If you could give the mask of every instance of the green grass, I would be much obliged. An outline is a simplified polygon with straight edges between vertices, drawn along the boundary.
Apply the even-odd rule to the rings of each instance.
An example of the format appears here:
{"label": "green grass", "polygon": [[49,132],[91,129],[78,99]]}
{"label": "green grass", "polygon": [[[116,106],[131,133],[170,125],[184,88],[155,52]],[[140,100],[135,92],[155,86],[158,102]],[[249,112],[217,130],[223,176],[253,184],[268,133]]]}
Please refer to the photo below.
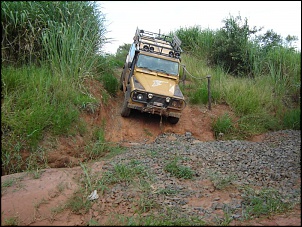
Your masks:
{"label": "green grass", "polygon": [[57,77],[53,77],[50,70],[45,66],[40,67],[30,66],[18,68],[7,67],[2,70],[2,93],[4,97],[1,110],[1,127],[3,132],[2,137],[2,160],[4,172],[9,173],[19,172],[26,165],[28,169],[34,169],[25,163],[20,154],[22,150],[27,149],[37,153],[44,165],[47,161],[40,154],[39,142],[42,140],[45,133],[49,133],[55,135],[71,134],[74,130],[72,126],[79,123],[80,108],[86,103],[94,103],[98,101],[81,92],[73,81],[68,79],[62,80]]}
{"label": "green grass", "polygon": [[110,95],[115,96],[116,96],[118,89],[118,85],[119,83],[117,79],[113,74],[113,72],[106,72],[100,77],[100,81],[104,84],[104,88],[107,90]]}
{"label": "green grass", "polygon": [[176,194],[179,192],[177,190],[168,188],[165,188],[158,190],[157,194],[158,192],[158,194],[169,195],[167,196]]}
{"label": "green grass", "polygon": [[301,110],[300,108],[295,108],[297,109],[291,109],[286,111],[286,112],[283,116],[283,122],[284,128],[288,128],[298,130],[302,129],[300,128]]}
{"label": "green grass", "polygon": [[208,176],[213,183],[215,188],[219,190],[221,190],[231,185],[234,180],[236,180],[236,176],[234,175],[223,175],[219,172],[208,171]]}
{"label": "green grass", "polygon": [[146,215],[137,214],[139,215],[130,217],[118,214],[114,215],[108,222],[107,224],[113,225],[132,226],[206,226],[209,224],[201,219],[202,217],[195,215],[190,216],[181,214],[181,211],[172,209],[168,208],[165,210],[161,210],[155,209],[155,211],[160,211],[156,213],[152,210]]}
{"label": "green grass", "polygon": [[292,209],[295,204],[289,202],[285,202],[285,200],[276,189],[268,188],[259,190],[255,190],[249,187],[245,187],[244,189],[243,187],[243,199],[244,199],[243,203],[245,208],[244,215],[245,219],[259,218],[260,217],[266,215],[281,213],[283,213]]}
{"label": "green grass", "polygon": [[92,206],[92,202],[88,200],[87,201],[87,197],[83,196],[83,189],[76,192],[74,193],[72,197],[69,198],[66,204],[66,208],[70,209],[73,213],[78,214],[85,214],[90,210]]}
{"label": "green grass", "polygon": [[109,151],[110,147],[108,142],[106,142],[105,138],[104,125],[99,128],[95,129],[91,144],[86,145],[85,150],[85,151],[87,155],[90,160],[95,160],[101,157],[102,157]]}
{"label": "green grass", "polygon": [[231,132],[234,127],[232,120],[229,115],[230,114],[224,114],[220,117],[219,117],[212,122],[212,129],[214,133],[216,139],[222,138],[224,134],[232,133]]}
{"label": "green grass", "polygon": [[229,75],[219,66],[212,68],[205,64],[206,60],[197,59],[193,54],[182,54],[182,62],[186,65],[186,69],[196,78],[187,75],[186,79],[187,81],[185,86],[181,86],[184,94],[188,98],[190,103],[194,105],[206,104],[208,102],[207,97],[207,88],[206,75],[211,75],[211,86],[212,106],[220,103],[227,104],[239,120],[235,122],[231,122],[225,117],[218,119],[212,125],[216,139],[218,131],[230,129],[231,125],[233,126],[231,132],[228,132],[229,136],[224,139],[244,139],[253,135],[263,133],[269,131],[275,131],[283,129],[297,129],[300,121],[299,113],[300,105],[300,78],[296,76],[300,72],[295,69],[290,70],[292,77],[288,76],[286,78],[280,79],[276,83],[276,78],[268,75],[257,75],[252,79],[247,77],[237,78]]}
{"label": "green grass", "polygon": [[19,217],[17,216],[13,216],[15,217],[10,217],[5,219],[4,221],[4,225],[7,226],[18,226],[20,222]]}
{"label": "green grass", "polygon": [[170,161],[165,165],[164,170],[172,174],[172,176],[174,176],[178,178],[188,179],[192,179],[194,175],[194,171],[189,167],[178,164],[178,160],[179,159],[175,158],[171,161]]}
{"label": "green grass", "polygon": [[139,199],[138,199],[136,203],[137,207],[137,210],[136,208],[135,213],[139,213],[140,214],[144,213],[149,212],[153,209],[160,207],[160,206],[156,201],[155,199],[149,196],[147,195],[149,194],[142,194]]}

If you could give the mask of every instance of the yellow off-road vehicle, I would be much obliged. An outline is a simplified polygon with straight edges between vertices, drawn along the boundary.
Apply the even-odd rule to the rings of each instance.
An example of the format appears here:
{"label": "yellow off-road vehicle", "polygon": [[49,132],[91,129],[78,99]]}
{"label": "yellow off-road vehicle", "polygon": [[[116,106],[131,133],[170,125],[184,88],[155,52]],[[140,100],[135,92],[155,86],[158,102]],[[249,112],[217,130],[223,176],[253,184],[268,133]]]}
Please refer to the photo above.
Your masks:
{"label": "yellow off-road vehicle", "polygon": [[180,56],[182,51],[180,47],[181,43],[177,36],[173,36],[173,37],[137,29],[134,37],[134,41],[131,46],[120,78],[120,88],[124,93],[124,99],[121,111],[121,116],[126,117],[130,115],[131,109],[136,109],[145,112],[167,117],[168,121],[173,124],[176,124],[180,119],[182,110],[185,108],[186,104],[184,97],[179,87],[180,75],[179,77],[181,57]]}

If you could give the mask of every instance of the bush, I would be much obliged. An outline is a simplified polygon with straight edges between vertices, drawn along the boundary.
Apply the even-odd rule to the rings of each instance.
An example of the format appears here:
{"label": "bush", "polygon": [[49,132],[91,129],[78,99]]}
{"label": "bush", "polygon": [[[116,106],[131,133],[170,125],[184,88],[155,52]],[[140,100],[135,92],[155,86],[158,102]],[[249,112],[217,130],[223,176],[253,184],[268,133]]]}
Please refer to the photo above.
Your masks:
{"label": "bush", "polygon": [[113,96],[116,96],[118,89],[118,87],[119,83],[117,79],[113,74],[114,73],[105,72],[100,78],[101,82],[104,84],[104,88],[108,91],[109,94]]}

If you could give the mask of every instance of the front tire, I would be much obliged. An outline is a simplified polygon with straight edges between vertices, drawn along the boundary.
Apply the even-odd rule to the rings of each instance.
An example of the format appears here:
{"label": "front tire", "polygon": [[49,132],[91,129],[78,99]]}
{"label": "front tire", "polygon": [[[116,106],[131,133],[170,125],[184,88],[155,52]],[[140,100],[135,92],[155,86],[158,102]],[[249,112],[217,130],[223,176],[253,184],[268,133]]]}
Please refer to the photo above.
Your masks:
{"label": "front tire", "polygon": [[121,111],[121,116],[124,117],[128,117],[130,114],[131,110],[128,106],[128,101],[130,97],[130,89],[127,89],[127,91],[125,93],[124,99]]}
{"label": "front tire", "polygon": [[177,124],[179,120],[179,118],[175,117],[168,117],[168,121],[172,124]]}

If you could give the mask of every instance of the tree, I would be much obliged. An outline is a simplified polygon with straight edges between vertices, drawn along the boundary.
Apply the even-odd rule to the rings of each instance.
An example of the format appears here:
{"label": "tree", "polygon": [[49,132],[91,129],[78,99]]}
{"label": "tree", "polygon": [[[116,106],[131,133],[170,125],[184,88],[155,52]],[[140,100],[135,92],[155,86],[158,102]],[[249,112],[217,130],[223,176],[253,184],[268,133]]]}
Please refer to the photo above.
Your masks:
{"label": "tree", "polygon": [[212,63],[220,65],[226,70],[232,74],[238,76],[242,76],[250,74],[252,70],[251,67],[249,53],[249,41],[250,37],[263,28],[258,29],[255,27],[251,29],[250,28],[246,17],[242,24],[241,16],[234,17],[230,16],[230,18],[225,19],[223,22],[225,23],[224,27],[218,30],[214,38],[213,50],[210,58]]}

